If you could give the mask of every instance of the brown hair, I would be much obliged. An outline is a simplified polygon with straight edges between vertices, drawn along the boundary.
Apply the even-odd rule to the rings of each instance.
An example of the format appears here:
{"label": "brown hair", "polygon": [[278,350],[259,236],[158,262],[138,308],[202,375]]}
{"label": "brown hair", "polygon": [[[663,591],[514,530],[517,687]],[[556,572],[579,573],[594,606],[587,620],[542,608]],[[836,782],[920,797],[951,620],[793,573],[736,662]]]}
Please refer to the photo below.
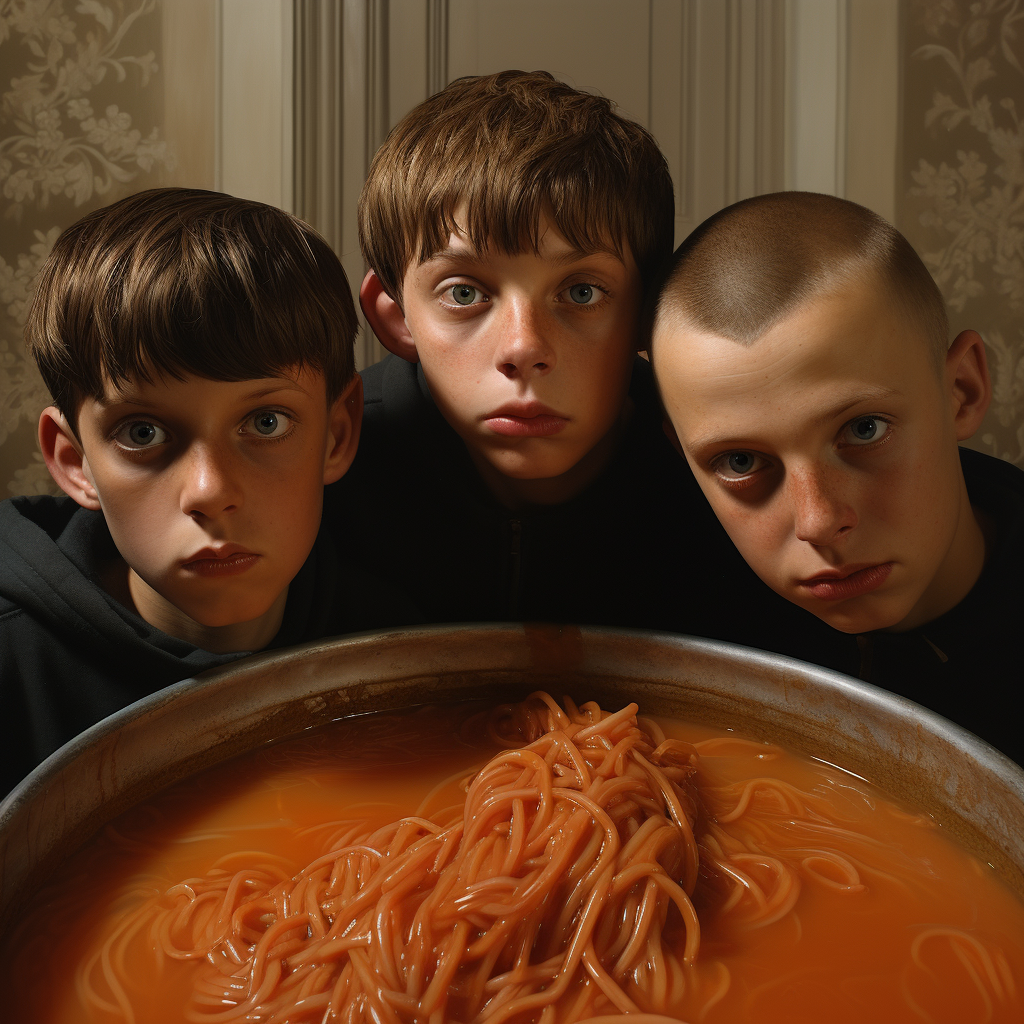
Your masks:
{"label": "brown hair", "polygon": [[781,192],[743,200],[713,215],[690,234],[671,258],[657,304],[654,326],[658,327],[667,319],[749,345],[809,298],[855,276],[874,274],[907,321],[922,326],[940,362],[948,345],[949,327],[945,304],[935,282],[911,245],[889,222],[861,205],[828,195],[802,192]]}
{"label": "brown hair", "polygon": [[359,229],[362,254],[390,296],[400,302],[404,275],[413,262],[422,262],[446,247],[458,216],[467,223],[457,225],[480,252],[489,246],[506,255],[537,248],[540,214],[548,214],[568,243],[583,252],[610,251],[621,259],[626,244],[647,287],[671,251],[674,226],[674,198],[668,165],[651,135],[638,124],[615,113],[608,99],[573,89],[544,72],[504,71],[494,75],[459,79],[412,110],[392,131],[373,159],[359,202]]}
{"label": "brown hair", "polygon": [[42,269],[26,326],[26,340],[54,401],[74,428],[77,412],[85,397],[102,398],[107,381],[116,388],[131,380],[150,381],[164,374],[179,379],[189,374],[222,381],[238,381],[278,375],[284,369],[302,365],[323,372],[329,401],[334,401],[354,375],[353,343],[357,325],[350,289],[340,261],[320,235],[293,216],[271,206],[209,191],[165,187],[139,193],[85,216],[60,235]]}

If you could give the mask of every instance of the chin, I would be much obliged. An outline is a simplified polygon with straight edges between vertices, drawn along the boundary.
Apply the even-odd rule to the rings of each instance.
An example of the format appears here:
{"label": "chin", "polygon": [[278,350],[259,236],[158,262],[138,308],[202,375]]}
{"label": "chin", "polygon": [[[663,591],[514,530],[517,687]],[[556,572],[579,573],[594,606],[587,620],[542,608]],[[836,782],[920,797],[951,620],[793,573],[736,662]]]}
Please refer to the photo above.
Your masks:
{"label": "chin", "polygon": [[229,606],[222,608],[204,608],[187,612],[191,618],[201,626],[209,628],[215,628],[235,626],[250,622],[265,614],[270,608],[270,604],[253,607],[239,607],[238,603],[233,603]]}
{"label": "chin", "polygon": [[858,634],[888,629],[898,625],[905,616],[899,613],[887,612],[881,609],[845,610],[837,609],[830,611],[817,610],[808,608],[814,614],[836,630],[849,634]]}
{"label": "chin", "polygon": [[538,465],[538,460],[520,459],[492,460],[492,466],[506,478],[523,481],[553,479],[563,475],[574,467],[570,465],[542,463]]}

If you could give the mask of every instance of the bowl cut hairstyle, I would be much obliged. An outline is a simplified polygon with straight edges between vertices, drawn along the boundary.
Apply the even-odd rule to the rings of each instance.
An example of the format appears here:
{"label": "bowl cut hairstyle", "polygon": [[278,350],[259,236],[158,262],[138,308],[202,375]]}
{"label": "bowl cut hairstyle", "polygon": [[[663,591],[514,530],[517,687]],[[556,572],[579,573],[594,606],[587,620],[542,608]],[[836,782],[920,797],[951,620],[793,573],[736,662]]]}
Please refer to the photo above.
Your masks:
{"label": "bowl cut hairstyle", "polygon": [[622,260],[627,245],[646,289],[671,252],[674,227],[674,195],[669,167],[652,136],[641,125],[616,113],[609,99],[572,89],[546,72],[504,71],[493,75],[458,79],[414,109],[396,125],[374,157],[359,200],[359,238],[364,258],[391,297],[401,304],[402,281],[408,269],[446,248],[453,231],[460,230],[480,253],[489,247],[507,256],[539,248],[539,218],[546,213],[568,243],[580,252],[608,251]]}
{"label": "bowl cut hairstyle", "polygon": [[276,376],[289,367],[306,367],[323,373],[329,402],[334,402],[354,375],[353,344],[357,323],[350,287],[339,260],[321,235],[292,215],[264,204],[204,190],[165,188],[138,193],[85,216],[60,235],[41,271],[26,325],[26,341],[57,407],[75,429],[77,413],[86,397],[101,398],[108,383],[116,389],[131,381],[192,375],[219,381],[238,381]]}
{"label": "bowl cut hairstyle", "polygon": [[768,194],[738,202],[716,213],[692,232],[676,251],[668,265],[654,316],[655,332],[667,325],[687,326],[749,345],[809,299],[829,291],[854,277],[872,276],[887,291],[896,311],[910,324],[920,327],[928,340],[937,365],[941,367],[949,342],[948,316],[942,295],[920,257],[901,233],[879,215],[858,204],[828,195],[794,191]]}

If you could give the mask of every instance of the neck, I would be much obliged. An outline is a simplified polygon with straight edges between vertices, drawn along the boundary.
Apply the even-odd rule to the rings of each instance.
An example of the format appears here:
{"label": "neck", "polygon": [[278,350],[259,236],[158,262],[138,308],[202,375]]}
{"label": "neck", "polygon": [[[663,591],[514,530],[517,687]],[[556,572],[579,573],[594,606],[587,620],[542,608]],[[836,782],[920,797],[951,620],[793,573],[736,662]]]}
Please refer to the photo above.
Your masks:
{"label": "neck", "polygon": [[122,562],[117,571],[110,572],[102,582],[109,594],[137,613],[144,621],[168,634],[209,652],[219,654],[260,650],[268,645],[277,633],[282,622],[288,591],[286,587],[266,613],[253,620],[217,626],[209,626],[197,621],[168,601]]}
{"label": "neck", "polygon": [[632,403],[627,395],[622,414],[604,437],[578,462],[565,473],[555,477],[535,479],[521,479],[510,477],[498,471],[485,458],[470,450],[471,458],[491,494],[506,508],[515,511],[534,506],[547,506],[563,503],[585,490],[605,469],[613,459],[619,448],[632,411]]}

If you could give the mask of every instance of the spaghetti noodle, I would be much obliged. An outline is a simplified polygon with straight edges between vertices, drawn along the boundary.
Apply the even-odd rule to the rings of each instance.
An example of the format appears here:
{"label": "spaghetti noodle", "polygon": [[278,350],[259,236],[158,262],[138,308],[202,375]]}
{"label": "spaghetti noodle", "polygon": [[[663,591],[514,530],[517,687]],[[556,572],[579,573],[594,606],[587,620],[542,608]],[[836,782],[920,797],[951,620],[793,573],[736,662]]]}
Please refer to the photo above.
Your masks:
{"label": "spaghetti noodle", "polygon": [[464,805],[420,813],[371,831],[353,822],[336,837],[331,849],[290,879],[272,864],[251,864],[235,856],[219,863],[205,877],[178,884],[128,917],[81,974],[81,992],[86,1001],[109,1008],[114,1000],[130,1020],[130,1003],[117,969],[126,945],[145,934],[166,957],[205,960],[185,1019],[196,1022],[335,1020],[344,1021],[580,1021],[610,1008],[626,1015],[669,1007],[681,998],[685,969],[697,955],[700,929],[690,897],[697,881],[696,807],[690,785],[696,754],[691,744],[662,738],[658,744],[637,721],[635,703],[609,715],[593,704],[560,708],[547,694],[537,694],[521,705],[502,708],[490,724],[493,740],[506,747],[468,782]]}

